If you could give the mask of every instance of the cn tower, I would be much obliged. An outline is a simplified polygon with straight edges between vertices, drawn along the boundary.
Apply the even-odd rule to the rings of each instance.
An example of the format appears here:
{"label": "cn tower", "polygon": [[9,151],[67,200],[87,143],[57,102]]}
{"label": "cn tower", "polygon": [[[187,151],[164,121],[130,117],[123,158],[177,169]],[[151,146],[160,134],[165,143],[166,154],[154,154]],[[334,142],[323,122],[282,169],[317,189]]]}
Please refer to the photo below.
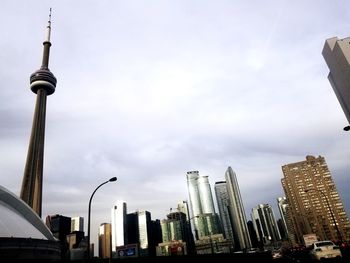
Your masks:
{"label": "cn tower", "polygon": [[31,89],[36,95],[36,102],[31,133],[25,168],[22,184],[20,197],[24,201],[41,217],[42,209],[42,193],[43,171],[44,149],[45,126],[46,106],[47,96],[54,93],[57,81],[55,77],[48,68],[49,62],[49,56],[51,44],[50,40],[51,30],[51,7],[49,17],[47,28],[46,37],[43,43],[43,53],[42,64],[39,70],[35,71],[30,77],[30,85]]}

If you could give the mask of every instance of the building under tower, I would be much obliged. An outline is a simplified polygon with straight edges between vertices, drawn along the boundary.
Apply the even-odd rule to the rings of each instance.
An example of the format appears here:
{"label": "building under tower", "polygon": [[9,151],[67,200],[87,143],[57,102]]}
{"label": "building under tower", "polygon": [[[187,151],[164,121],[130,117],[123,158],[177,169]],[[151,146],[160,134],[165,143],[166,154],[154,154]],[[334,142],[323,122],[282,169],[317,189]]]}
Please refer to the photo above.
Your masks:
{"label": "building under tower", "polygon": [[49,69],[49,58],[51,42],[50,43],[51,27],[51,8],[47,29],[47,34],[43,44],[44,48],[42,62],[40,69],[34,72],[30,77],[30,85],[31,89],[36,95],[36,102],[32,127],[26,162],[20,196],[23,201],[25,201],[41,218],[42,208],[42,193],[44,148],[45,126],[47,96],[53,94],[55,91],[57,81],[55,77]]}

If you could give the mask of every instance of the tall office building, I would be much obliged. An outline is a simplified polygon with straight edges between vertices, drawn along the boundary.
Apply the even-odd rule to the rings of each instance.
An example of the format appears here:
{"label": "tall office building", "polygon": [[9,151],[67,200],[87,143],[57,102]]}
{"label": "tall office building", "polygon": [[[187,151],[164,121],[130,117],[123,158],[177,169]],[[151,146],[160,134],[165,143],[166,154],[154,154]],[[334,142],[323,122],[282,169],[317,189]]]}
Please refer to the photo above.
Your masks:
{"label": "tall office building", "polygon": [[232,222],[235,250],[242,250],[246,249],[251,248],[251,242],[248,229],[247,224],[246,216],[242,200],[238,184],[236,175],[230,166],[228,167],[225,173],[225,181],[226,181],[229,200],[230,215]]}
{"label": "tall office building", "polygon": [[71,220],[71,232],[78,231],[79,231],[83,232],[84,230],[84,218],[82,217],[72,217]]}
{"label": "tall office building", "polygon": [[230,216],[229,207],[229,198],[227,189],[227,185],[225,181],[219,181],[221,182],[216,182],[214,188],[217,202],[221,221],[223,233],[224,233],[224,237],[227,239],[233,240],[233,233]]}
{"label": "tall office building", "polygon": [[253,223],[257,233],[258,238],[261,243],[265,245],[275,245],[281,238],[273,211],[272,207],[268,204],[259,204],[258,206],[252,209],[252,213],[251,215]]}
{"label": "tall office building", "polygon": [[190,203],[190,207],[192,215],[189,220],[193,219],[196,235],[196,239],[200,239],[203,237],[212,235],[220,233],[220,229],[218,217],[215,212],[213,199],[211,190],[208,178],[208,176],[200,176],[198,171],[188,171],[187,174],[187,182],[189,194]]}
{"label": "tall office building", "polygon": [[43,53],[42,64],[39,70],[35,71],[30,77],[30,85],[32,92],[36,93],[36,104],[35,108],[32,128],[28,150],[21,190],[20,197],[25,202],[41,217],[42,209],[42,195],[43,171],[44,149],[45,125],[47,96],[53,94],[55,90],[57,81],[55,77],[48,68],[49,64],[49,58],[51,42],[50,43],[51,27],[51,8],[47,29],[47,34],[43,44],[44,48]]}
{"label": "tall office building", "polygon": [[327,64],[330,71],[328,78],[333,89],[349,123],[350,123],[350,78],[349,80],[350,72],[350,38],[340,39],[333,37],[334,38],[327,39],[324,45],[323,49],[322,54]]}
{"label": "tall office building", "polygon": [[308,155],[305,161],[283,165],[282,169],[284,176],[281,181],[288,204],[287,215],[292,224],[293,228],[288,230],[290,233],[292,230],[295,237],[295,242],[299,244],[303,244],[303,234],[316,233],[320,240],[346,241],[350,238],[350,223],[337,189],[327,165],[324,157],[316,157]]}
{"label": "tall office building", "polygon": [[127,227],[127,219],[126,221],[127,213],[127,206],[125,202],[120,200],[118,200],[111,210],[111,221],[112,243],[112,251],[116,253],[116,247],[119,246],[123,246],[128,243],[127,242],[127,235],[126,231]]}
{"label": "tall office building", "polygon": [[112,234],[111,229],[111,224],[107,223],[103,223],[100,225],[99,232],[99,257],[102,258],[111,258],[111,238]]}

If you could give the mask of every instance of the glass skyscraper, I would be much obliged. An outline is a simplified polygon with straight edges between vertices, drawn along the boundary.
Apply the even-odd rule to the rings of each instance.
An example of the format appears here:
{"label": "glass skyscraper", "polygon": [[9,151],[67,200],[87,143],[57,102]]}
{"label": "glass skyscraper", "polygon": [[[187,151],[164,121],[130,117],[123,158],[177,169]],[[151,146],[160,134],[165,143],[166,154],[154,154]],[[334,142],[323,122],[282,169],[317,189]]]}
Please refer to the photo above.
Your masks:
{"label": "glass skyscraper", "polygon": [[187,174],[187,182],[189,194],[190,203],[190,207],[192,215],[190,219],[193,219],[195,228],[196,235],[196,239],[200,239],[202,237],[220,233],[220,229],[219,224],[218,217],[215,213],[214,204],[211,190],[208,178],[208,176],[200,176],[198,171],[188,171]]}
{"label": "glass skyscraper", "polygon": [[260,242],[265,245],[276,245],[279,240],[281,239],[280,235],[274,214],[272,208],[269,204],[259,204],[258,206],[252,209],[252,213],[251,215],[254,227],[256,229],[256,233]]}
{"label": "glass skyscraper", "polygon": [[116,247],[119,246],[123,246],[127,244],[127,235],[126,231],[127,227],[126,225],[127,221],[126,219],[127,211],[127,206],[125,202],[121,200],[117,201],[115,206],[111,209],[111,218],[112,224],[111,222],[112,238],[112,251],[116,253]]}
{"label": "glass skyscraper", "polygon": [[230,217],[229,208],[229,198],[227,189],[227,185],[225,181],[219,181],[221,182],[216,182],[214,188],[220,216],[224,235],[226,239],[234,240],[233,239],[233,234]]}
{"label": "glass skyscraper", "polygon": [[242,250],[246,249],[251,248],[251,242],[248,230],[246,217],[240,192],[236,176],[234,172],[231,167],[228,167],[225,173],[225,177],[229,199],[229,205],[233,231],[235,250]]}

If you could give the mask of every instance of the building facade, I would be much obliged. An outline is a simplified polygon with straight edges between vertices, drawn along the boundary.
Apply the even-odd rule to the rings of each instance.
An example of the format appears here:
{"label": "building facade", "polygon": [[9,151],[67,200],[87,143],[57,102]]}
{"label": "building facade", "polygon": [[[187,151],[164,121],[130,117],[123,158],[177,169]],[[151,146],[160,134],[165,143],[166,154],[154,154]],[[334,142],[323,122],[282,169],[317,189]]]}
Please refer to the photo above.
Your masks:
{"label": "building facade", "polygon": [[324,157],[320,156],[316,157],[308,155],[305,161],[283,165],[282,169],[284,176],[281,181],[288,204],[287,213],[287,219],[291,222],[290,226],[287,221],[288,233],[293,237],[291,241],[297,244],[303,244],[303,235],[315,233],[319,240],[332,240],[336,242],[345,241],[349,241],[350,231],[350,223],[342,202]]}

